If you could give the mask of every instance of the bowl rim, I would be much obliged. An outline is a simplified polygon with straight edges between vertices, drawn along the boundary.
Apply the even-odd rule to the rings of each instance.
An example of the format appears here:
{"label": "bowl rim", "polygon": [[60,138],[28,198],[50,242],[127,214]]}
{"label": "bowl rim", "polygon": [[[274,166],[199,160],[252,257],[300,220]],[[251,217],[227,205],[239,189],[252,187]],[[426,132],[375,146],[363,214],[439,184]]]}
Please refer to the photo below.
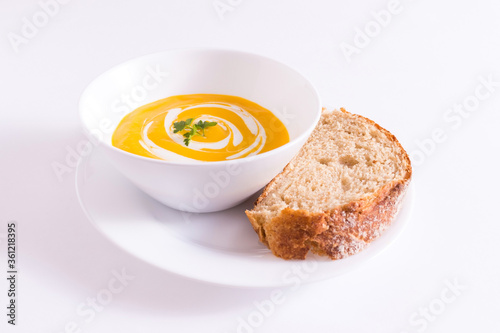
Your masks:
{"label": "bowl rim", "polygon": [[322,110],[322,105],[320,96],[317,90],[308,77],[298,70],[288,64],[267,56],[261,54],[230,48],[208,47],[179,47],[146,54],[123,61],[113,66],[96,77],[86,86],[80,95],[78,103],[78,111],[80,124],[84,130],[85,134],[88,138],[91,134],[83,118],[83,100],[88,93],[88,90],[100,79],[109,73],[116,70],[121,67],[139,60],[172,52],[193,51],[205,51],[228,52],[236,54],[247,55],[264,59],[273,63],[283,66],[302,77],[307,85],[311,90],[315,98],[318,102],[318,108],[313,120],[313,125],[292,140],[281,146],[260,154],[231,160],[217,161],[198,161],[188,162],[170,161],[159,159],[151,158],[131,153],[116,147],[100,138],[96,138],[98,142],[95,146],[99,146],[102,144],[107,148],[120,154],[128,155],[140,160],[155,163],[188,167],[198,167],[201,165],[208,165],[213,166],[237,163],[242,163],[245,161],[255,161],[277,153],[304,139],[304,137],[309,137],[312,132],[317,125],[321,116]]}

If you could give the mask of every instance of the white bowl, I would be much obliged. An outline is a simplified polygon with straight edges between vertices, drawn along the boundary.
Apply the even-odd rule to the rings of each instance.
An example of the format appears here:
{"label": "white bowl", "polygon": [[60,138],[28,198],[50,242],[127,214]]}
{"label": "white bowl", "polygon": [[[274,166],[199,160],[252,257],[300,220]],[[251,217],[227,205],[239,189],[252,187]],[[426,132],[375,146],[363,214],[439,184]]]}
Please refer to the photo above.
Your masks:
{"label": "white bowl", "polygon": [[[188,212],[211,212],[230,208],[240,203],[260,189],[282,170],[300,149],[315,127],[321,114],[321,103],[318,93],[310,82],[295,70],[275,60],[258,55],[232,50],[194,48],[165,51],[130,60],[115,67],[96,78],[83,92],[79,106],[80,118],[85,132],[94,143],[104,151],[116,169],[143,191],[169,207]],[[232,95],[248,99],[272,111],[286,126],[290,135],[290,142],[278,148],[255,156],[229,161],[189,163],[171,162],[144,157],[126,152],[111,145],[111,138],[114,130],[124,115],[142,105],[174,95],[200,93]]]}

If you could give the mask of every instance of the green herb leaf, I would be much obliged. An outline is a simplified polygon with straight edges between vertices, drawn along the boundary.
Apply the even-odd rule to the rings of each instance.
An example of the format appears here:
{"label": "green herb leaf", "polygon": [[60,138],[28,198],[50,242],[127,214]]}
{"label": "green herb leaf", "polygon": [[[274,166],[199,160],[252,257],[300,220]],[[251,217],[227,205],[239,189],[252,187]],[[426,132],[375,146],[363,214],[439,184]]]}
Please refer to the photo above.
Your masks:
{"label": "green herb leaf", "polygon": [[212,122],[199,120],[197,123],[192,126],[190,126],[194,118],[189,118],[184,121],[174,122],[174,134],[184,130],[188,130],[183,134],[184,139],[183,141],[187,147],[188,146],[193,136],[198,135],[205,137],[205,129],[213,126],[217,125],[217,122]]}
{"label": "green herb leaf", "polygon": [[[174,125],[174,133],[180,132],[181,131],[185,128],[186,124],[186,122],[184,121],[179,121],[181,122],[176,122],[172,125]],[[191,120],[192,122],[192,119]]]}

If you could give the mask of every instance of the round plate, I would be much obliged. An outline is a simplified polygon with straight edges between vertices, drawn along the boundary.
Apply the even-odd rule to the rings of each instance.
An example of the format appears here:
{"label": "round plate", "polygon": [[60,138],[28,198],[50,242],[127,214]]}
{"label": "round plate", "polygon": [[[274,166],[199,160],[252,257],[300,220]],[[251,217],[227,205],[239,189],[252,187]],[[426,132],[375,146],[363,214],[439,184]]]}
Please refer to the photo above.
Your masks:
{"label": "round plate", "polygon": [[90,155],[80,161],[76,175],[76,186],[79,202],[89,219],[95,227],[120,247],[137,257],[147,262],[170,272],[201,281],[222,285],[244,287],[267,287],[296,285],[297,283],[317,281],[337,276],[355,268],[379,254],[393,242],[402,231],[409,218],[414,195],[411,185],[400,213],[388,229],[362,252],[344,259],[335,261],[322,257],[309,254],[305,261],[286,261],[276,257],[260,242],[244,212],[252,207],[258,193],[239,206],[220,212],[200,214],[180,212],[163,205],[142,192],[115,170],[99,149],[95,149]]}

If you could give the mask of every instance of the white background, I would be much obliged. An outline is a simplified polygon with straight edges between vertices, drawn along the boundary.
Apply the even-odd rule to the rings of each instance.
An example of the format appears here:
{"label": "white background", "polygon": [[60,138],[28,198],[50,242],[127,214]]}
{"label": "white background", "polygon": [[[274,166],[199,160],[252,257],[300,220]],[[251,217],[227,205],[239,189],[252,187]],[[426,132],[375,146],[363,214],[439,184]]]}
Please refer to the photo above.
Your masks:
{"label": "white background", "polygon": [[[14,47],[9,33],[21,35],[24,16],[30,21],[41,11],[40,3],[30,0],[0,1],[0,145],[1,149],[0,228],[2,259],[0,267],[5,272],[5,236],[7,220],[16,220],[19,225],[19,269],[18,326],[6,325],[7,288],[4,273],[0,273],[0,332],[64,332],[74,320],[83,332],[236,332],[239,318],[246,318],[257,310],[254,303],[269,299],[271,290],[249,290],[212,286],[178,277],[142,262],[114,246],[89,224],[76,199],[74,172],[65,173],[59,182],[50,163],[63,162],[68,150],[82,139],[77,117],[77,104],[80,93],[93,78],[118,63],[145,54],[171,48],[191,46],[211,46],[235,48],[273,57],[297,68],[314,82],[325,104],[368,116],[393,132],[414,158],[415,205],[411,222],[397,241],[383,254],[356,271],[331,280],[301,286],[295,290],[284,290],[286,298],[253,332],[443,332],[500,331],[500,289],[500,226],[498,214],[499,162],[500,86],[493,87],[492,92],[460,120],[446,120],[447,110],[465,101],[472,103],[481,77],[500,82],[500,2],[492,0],[462,1],[400,0],[399,12],[347,61],[339,46],[344,42],[353,45],[357,29],[376,28],[372,13],[387,9],[388,0],[362,1],[232,0],[234,7],[220,18],[210,0],[119,1],[75,0],[60,6],[57,13],[34,35]],[[76,313],[78,306],[107,286],[113,271],[123,268],[136,278],[88,323]],[[451,295],[446,285],[455,281],[464,287],[448,305],[441,301],[442,294]],[[431,318],[417,323],[411,321],[421,309],[431,306]],[[434,145],[428,143],[434,130],[440,129],[447,135]],[[427,142],[427,155],[417,144]]]}

